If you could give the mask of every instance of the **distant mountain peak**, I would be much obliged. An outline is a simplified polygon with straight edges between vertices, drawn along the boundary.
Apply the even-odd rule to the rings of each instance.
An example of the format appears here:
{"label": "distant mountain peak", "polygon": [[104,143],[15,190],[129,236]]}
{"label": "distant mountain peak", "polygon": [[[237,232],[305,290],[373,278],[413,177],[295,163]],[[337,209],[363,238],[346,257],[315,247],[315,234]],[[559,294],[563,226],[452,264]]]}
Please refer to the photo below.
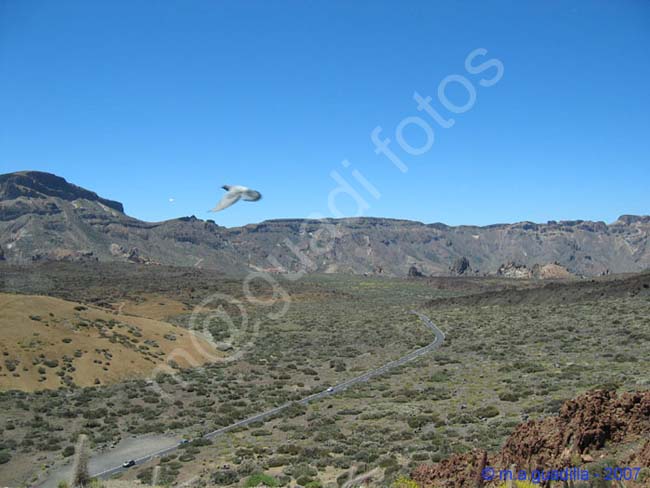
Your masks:
{"label": "distant mountain peak", "polygon": [[50,173],[38,171],[20,171],[12,173],[0,175],[0,200],[12,200],[20,197],[35,198],[41,198],[54,197],[69,201],[80,199],[98,202],[114,210],[124,213],[123,205],[119,202],[99,197],[96,193],[67,182],[64,178]]}
{"label": "distant mountain peak", "polygon": [[637,223],[650,223],[650,216],[646,215],[647,216],[635,215],[623,215],[618,218],[617,222],[622,224],[629,225]]}

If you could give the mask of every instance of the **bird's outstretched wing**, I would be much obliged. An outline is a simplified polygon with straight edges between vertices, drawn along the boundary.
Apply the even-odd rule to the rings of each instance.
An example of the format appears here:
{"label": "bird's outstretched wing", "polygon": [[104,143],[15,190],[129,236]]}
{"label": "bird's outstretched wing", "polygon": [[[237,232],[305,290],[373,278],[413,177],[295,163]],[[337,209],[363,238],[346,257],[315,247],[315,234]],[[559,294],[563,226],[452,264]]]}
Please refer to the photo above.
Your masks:
{"label": "bird's outstretched wing", "polygon": [[257,201],[261,199],[262,197],[261,193],[258,192],[254,190],[248,189],[246,189],[246,190],[242,192],[242,199],[248,201]]}
{"label": "bird's outstretched wing", "polygon": [[222,210],[231,206],[239,200],[242,195],[238,192],[228,191],[230,192],[226,193],[216,206],[216,207],[209,211],[213,212],[217,212]]}

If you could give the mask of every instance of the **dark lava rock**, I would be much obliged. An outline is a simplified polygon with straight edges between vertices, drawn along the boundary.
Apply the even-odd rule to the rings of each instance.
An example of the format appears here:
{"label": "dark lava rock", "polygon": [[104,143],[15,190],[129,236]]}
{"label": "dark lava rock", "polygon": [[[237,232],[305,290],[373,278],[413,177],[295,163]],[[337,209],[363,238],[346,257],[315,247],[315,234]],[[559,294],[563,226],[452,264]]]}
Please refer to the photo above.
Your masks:
{"label": "dark lava rock", "polygon": [[419,278],[424,276],[422,272],[420,272],[416,266],[412,265],[409,269],[408,272],[408,277],[411,278]]}
{"label": "dark lava rock", "polygon": [[467,273],[471,272],[471,268],[469,260],[467,257],[463,256],[463,257],[456,259],[452,265],[449,269],[450,273],[454,275],[463,275]]}

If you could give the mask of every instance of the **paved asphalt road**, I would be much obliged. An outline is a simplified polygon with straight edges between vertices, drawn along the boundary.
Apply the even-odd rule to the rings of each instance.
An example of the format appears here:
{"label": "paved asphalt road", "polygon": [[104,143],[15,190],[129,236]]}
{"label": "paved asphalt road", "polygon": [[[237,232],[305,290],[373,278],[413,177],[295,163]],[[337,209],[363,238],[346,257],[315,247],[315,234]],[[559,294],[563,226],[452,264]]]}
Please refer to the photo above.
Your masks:
{"label": "paved asphalt road", "polygon": [[[264,412],[203,435],[204,439],[212,439],[239,427],[245,426],[255,422],[261,421],[278,414],[295,403],[306,405],[311,402],[318,400],[345,390],[356,384],[367,381],[415,359],[436,349],[443,343],[445,336],[430,320],[427,316],[416,311],[412,311],[431,329],[435,337],[431,343],[424,347],[417,349],[402,357],[361,375],[333,386],[323,391],[313,394],[295,402],[289,402]],[[143,464],[154,458],[166,455],[178,449],[183,444],[179,443],[170,447],[149,453],[134,460],[136,465]],[[106,479],[127,469],[120,465],[91,475],[101,479]]]}

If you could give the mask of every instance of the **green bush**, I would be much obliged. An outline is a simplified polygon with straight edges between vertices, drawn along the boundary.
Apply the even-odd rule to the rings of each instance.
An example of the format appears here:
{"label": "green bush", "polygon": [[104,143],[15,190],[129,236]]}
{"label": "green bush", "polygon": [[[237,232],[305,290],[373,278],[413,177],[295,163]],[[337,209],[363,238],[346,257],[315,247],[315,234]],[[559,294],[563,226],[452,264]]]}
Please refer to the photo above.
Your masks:
{"label": "green bush", "polygon": [[264,436],[268,436],[272,435],[271,431],[270,431],[266,429],[260,429],[252,432],[251,433],[252,436],[257,436],[255,437]]}
{"label": "green bush", "polygon": [[486,418],[490,418],[495,417],[499,415],[499,411],[495,406],[491,405],[483,407],[480,408],[475,411],[475,415],[478,417]]}
{"label": "green bush", "polygon": [[499,394],[499,399],[502,401],[515,402],[519,400],[519,396],[516,394],[512,392],[503,392]]}
{"label": "green bush", "polygon": [[408,426],[415,429],[420,428],[430,423],[435,423],[439,421],[438,417],[434,415],[418,415],[407,418]]}
{"label": "green bush", "polygon": [[229,470],[220,470],[213,473],[212,478],[212,482],[218,485],[230,485],[235,483],[240,479],[236,471],[227,469]]}
{"label": "green bush", "polygon": [[260,485],[265,485],[271,487],[277,487],[279,482],[273,477],[262,473],[258,473],[251,476],[247,479],[244,486],[247,488],[251,488],[256,487]]}
{"label": "green bush", "polygon": [[303,486],[309,485],[309,484],[313,483],[313,479],[311,477],[307,476],[302,476],[297,479],[297,484]]}

